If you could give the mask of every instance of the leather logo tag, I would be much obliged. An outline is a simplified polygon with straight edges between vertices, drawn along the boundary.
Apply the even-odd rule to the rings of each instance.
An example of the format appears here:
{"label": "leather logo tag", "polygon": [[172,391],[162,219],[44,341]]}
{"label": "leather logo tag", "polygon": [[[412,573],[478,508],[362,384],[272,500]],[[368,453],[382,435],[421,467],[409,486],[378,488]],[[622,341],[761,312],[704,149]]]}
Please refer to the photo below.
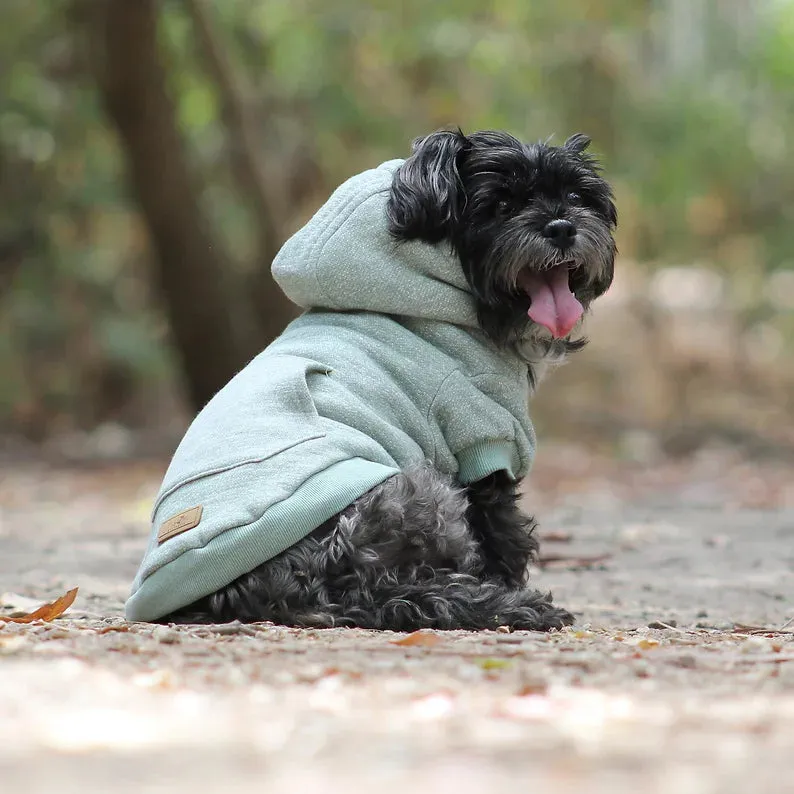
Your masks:
{"label": "leather logo tag", "polygon": [[158,532],[158,543],[162,543],[171,538],[197,526],[200,522],[203,510],[203,506],[197,506],[173,516],[162,524]]}

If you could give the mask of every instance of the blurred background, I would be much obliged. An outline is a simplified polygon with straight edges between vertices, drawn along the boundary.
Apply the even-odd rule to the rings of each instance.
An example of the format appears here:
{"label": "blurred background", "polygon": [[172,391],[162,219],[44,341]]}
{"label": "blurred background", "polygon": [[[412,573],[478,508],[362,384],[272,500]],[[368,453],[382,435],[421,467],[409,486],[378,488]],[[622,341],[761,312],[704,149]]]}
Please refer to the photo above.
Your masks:
{"label": "blurred background", "polygon": [[407,152],[411,138],[440,127],[503,128],[529,141],[587,132],[616,190],[620,217],[618,278],[587,323],[592,345],[541,388],[533,412],[541,437],[583,442],[609,454],[643,463],[724,445],[750,456],[794,459],[794,4],[791,0],[610,0],[400,0],[139,0],[3,1],[0,60],[0,445],[7,450],[36,447],[73,459],[169,453],[196,409],[275,336],[293,314],[270,280],[269,263],[279,247],[345,177]]}

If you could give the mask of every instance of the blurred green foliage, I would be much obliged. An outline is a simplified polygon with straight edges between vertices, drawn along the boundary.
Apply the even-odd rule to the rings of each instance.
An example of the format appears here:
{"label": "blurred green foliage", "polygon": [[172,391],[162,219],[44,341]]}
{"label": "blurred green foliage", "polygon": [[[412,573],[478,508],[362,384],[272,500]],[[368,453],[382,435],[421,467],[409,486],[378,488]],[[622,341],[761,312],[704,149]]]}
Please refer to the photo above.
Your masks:
{"label": "blurred green foliage", "polygon": [[[577,129],[590,133],[616,188],[621,215],[620,246],[623,256],[648,264],[701,262],[725,272],[737,283],[794,264],[794,2],[642,0],[558,0],[554,4],[521,0],[333,0],[225,0],[212,4],[213,18],[229,58],[246,79],[248,97],[262,122],[261,143],[264,159],[275,166],[298,145],[310,152],[320,178],[310,200],[289,209],[289,233],[340,180],[379,161],[407,153],[410,138],[441,126],[506,128],[524,139],[563,138]],[[72,5],[54,1],[4,0],[0,44],[0,244],[29,228],[36,234],[8,291],[0,296],[0,423],[94,424],[135,403],[138,395],[173,383],[167,332],[149,277],[147,235],[126,187],[123,154],[103,115],[71,17]],[[179,0],[163,0],[160,9],[163,53],[181,127],[203,186],[202,206],[233,257],[244,268],[255,246],[254,221],[228,172],[225,150],[228,143],[215,86],[209,82],[189,16]]]}

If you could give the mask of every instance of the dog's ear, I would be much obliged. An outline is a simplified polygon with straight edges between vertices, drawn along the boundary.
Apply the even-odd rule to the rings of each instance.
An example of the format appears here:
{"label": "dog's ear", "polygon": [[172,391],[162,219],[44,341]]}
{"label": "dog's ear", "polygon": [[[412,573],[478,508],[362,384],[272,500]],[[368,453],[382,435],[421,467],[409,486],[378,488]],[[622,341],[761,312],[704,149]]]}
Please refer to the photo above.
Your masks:
{"label": "dog's ear", "polygon": [[459,219],[463,200],[461,180],[458,170],[459,158],[468,146],[468,138],[459,130],[454,132],[441,131],[416,140],[413,145],[413,153],[398,169],[395,174],[387,207],[390,232],[399,239],[420,239],[434,244],[447,237]]}
{"label": "dog's ear", "polygon": [[613,243],[607,255],[602,274],[592,285],[592,299],[600,297],[608,290],[612,283],[614,276],[614,264],[617,251]]}
{"label": "dog's ear", "polygon": [[576,133],[568,138],[564,143],[562,148],[574,154],[580,155],[587,149],[591,142],[591,138],[583,133]]}
{"label": "dog's ear", "polygon": [[607,202],[607,213],[606,211],[607,218],[610,224],[613,229],[617,227],[618,221],[618,211],[611,193],[609,199]]}

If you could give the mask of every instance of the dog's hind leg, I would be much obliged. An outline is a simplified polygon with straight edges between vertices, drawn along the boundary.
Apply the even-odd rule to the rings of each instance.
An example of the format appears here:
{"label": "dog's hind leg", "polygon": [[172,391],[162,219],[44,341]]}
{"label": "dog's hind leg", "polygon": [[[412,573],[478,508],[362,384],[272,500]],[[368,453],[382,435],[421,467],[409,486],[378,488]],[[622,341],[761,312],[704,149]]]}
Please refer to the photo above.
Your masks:
{"label": "dog's hind leg", "polygon": [[214,594],[166,618],[180,622],[271,620],[284,625],[321,627],[344,626],[411,631],[421,628],[456,629],[483,629],[506,625],[523,629],[545,630],[571,623],[571,615],[553,605],[548,596],[516,586],[495,572],[488,572],[480,539],[470,529],[466,515],[470,505],[465,492],[431,467],[420,467],[397,474],[360,498],[334,520],[294,546]]}
{"label": "dog's hind leg", "polygon": [[[516,535],[512,545],[516,558],[510,564],[511,576],[493,563],[491,551],[478,531],[473,531],[469,521],[473,507],[466,493],[431,467],[420,467],[399,474],[357,501],[342,517],[329,537],[326,576],[329,590],[345,615],[354,625],[397,630],[414,630],[419,628],[480,629],[509,625],[515,628],[545,630],[571,623],[571,615],[553,605],[549,596],[523,588],[526,565],[535,546],[526,520],[515,510],[515,499],[508,496],[497,500],[514,522],[504,532]],[[509,547],[503,540],[498,545],[507,556]],[[502,516],[498,512],[493,517],[497,525]],[[481,502],[478,513],[486,508]]]}

